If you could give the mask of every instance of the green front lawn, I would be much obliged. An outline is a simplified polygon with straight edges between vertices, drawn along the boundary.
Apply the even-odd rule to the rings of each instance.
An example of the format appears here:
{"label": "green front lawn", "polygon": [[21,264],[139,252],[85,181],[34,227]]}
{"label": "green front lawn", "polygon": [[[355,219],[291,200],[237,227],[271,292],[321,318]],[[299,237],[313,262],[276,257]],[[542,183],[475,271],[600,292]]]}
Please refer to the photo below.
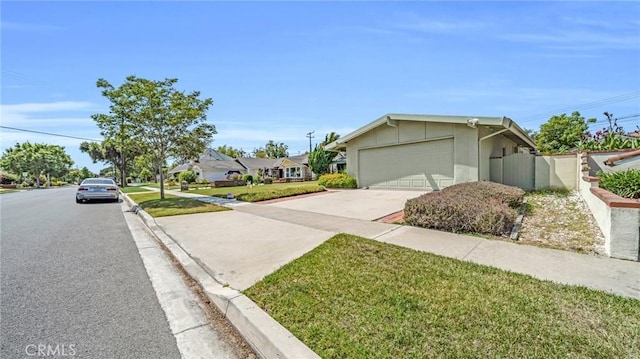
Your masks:
{"label": "green front lawn", "polygon": [[128,186],[130,187],[121,187],[120,190],[123,193],[130,193],[145,192],[149,192],[150,190],[145,188],[132,186]]}
{"label": "green front lawn", "polygon": [[193,193],[214,196],[219,196],[231,193],[236,197],[243,194],[274,192],[304,187],[317,187],[317,181],[307,181],[303,182],[280,183],[272,184],[267,184],[248,186],[226,187],[191,190],[188,193]]}
{"label": "green front lawn", "polygon": [[631,358],[640,356],[640,301],[573,286],[561,285],[527,276],[378,242],[350,235],[340,234],[298,259],[286,265],[244,293],[323,358],[410,358],[455,357],[562,358],[570,357],[593,358]]}
{"label": "green front lawn", "polygon": [[222,211],[229,210],[228,208],[207,203],[191,198],[180,197],[165,193],[165,199],[160,199],[160,192],[148,192],[140,194],[133,194],[127,195],[133,200],[143,209],[153,217],[158,217],[179,215]]}

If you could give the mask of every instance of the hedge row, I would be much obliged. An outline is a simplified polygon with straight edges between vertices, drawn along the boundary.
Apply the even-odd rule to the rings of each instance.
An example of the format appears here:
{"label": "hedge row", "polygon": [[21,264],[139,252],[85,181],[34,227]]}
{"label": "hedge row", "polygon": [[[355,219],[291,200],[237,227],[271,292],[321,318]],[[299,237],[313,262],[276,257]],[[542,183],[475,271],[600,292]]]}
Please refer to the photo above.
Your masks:
{"label": "hedge row", "polygon": [[320,192],[325,191],[325,187],[315,186],[310,186],[292,187],[284,189],[279,190],[275,190],[260,192],[246,193],[238,194],[236,197],[238,200],[248,202],[257,202],[267,200],[287,197],[299,195],[304,194]]}
{"label": "hedge row", "polygon": [[355,177],[344,173],[332,173],[330,174],[325,174],[319,177],[318,184],[327,188],[357,188],[357,182]]}
{"label": "hedge row", "polygon": [[408,200],[405,205],[404,219],[407,224],[428,228],[458,233],[476,233],[500,235],[510,232],[517,215],[517,209],[524,196],[524,191],[518,188],[490,182],[473,182],[450,186],[441,191],[428,193],[416,198]]}

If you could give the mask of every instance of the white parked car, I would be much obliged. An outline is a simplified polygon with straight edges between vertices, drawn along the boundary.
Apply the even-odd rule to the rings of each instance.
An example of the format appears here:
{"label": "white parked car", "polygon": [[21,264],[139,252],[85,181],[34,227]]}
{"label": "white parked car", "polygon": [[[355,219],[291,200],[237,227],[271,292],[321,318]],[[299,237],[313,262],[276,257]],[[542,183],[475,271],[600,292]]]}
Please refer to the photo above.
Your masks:
{"label": "white parked car", "polygon": [[119,199],[119,190],[118,186],[114,180],[109,178],[89,178],[82,181],[76,192],[76,203],[80,203],[84,201],[93,200],[112,200],[117,202]]}

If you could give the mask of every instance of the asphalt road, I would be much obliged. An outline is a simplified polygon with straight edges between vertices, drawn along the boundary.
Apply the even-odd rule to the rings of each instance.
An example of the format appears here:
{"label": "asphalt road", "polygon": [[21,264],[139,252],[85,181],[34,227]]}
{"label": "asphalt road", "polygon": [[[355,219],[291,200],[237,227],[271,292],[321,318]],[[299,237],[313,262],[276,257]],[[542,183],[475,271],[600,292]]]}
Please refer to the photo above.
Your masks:
{"label": "asphalt road", "polygon": [[0,358],[62,357],[93,358],[180,358],[179,352],[163,311],[160,306],[123,216],[122,209],[119,203],[98,203],[76,204],[74,200],[75,187],[46,189],[0,195]]}

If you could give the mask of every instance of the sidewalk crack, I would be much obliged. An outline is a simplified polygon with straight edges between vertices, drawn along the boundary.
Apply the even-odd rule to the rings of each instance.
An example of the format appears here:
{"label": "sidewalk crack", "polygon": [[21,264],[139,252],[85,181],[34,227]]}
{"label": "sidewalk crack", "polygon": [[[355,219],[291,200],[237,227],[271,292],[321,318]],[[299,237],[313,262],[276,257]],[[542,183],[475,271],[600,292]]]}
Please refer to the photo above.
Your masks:
{"label": "sidewalk crack", "polygon": [[203,324],[197,325],[180,331],[175,333],[174,332],[174,336],[176,336],[190,330],[195,329],[206,326],[210,325],[208,324],[210,323],[205,323]]}

